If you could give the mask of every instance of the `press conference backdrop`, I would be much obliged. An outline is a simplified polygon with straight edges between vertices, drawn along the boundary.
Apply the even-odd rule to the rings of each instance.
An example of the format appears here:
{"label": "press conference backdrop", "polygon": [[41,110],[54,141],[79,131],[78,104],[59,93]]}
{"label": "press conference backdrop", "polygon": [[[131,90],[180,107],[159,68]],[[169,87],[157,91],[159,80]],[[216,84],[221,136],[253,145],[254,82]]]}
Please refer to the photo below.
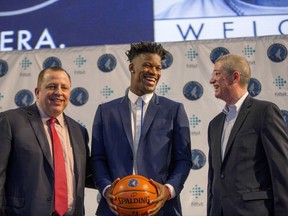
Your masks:
{"label": "press conference backdrop", "polygon": [[[125,44],[144,40],[151,41],[166,42],[211,39],[223,39],[239,37],[252,37],[272,35],[288,35],[288,0],[266,1],[226,0],[111,0],[100,1],[94,0],[52,0],[27,0],[23,1],[15,0],[0,0],[0,51],[27,50],[46,48],[60,48],[80,46],[89,46],[113,44]],[[261,6],[264,2],[270,6]]]}
{"label": "press conference backdrop", "polygon": [[[252,78],[249,85],[249,94],[256,98],[268,100],[277,104],[281,109],[283,117],[288,125],[288,63],[287,58],[288,36],[266,36],[257,38],[249,38],[227,39],[162,43],[169,52],[163,66],[162,76],[157,86],[156,93],[183,103],[187,112],[190,124],[190,131],[192,143],[192,154],[193,166],[181,195],[184,216],[204,216],[206,211],[207,160],[208,145],[207,140],[207,129],[209,121],[222,110],[224,103],[214,97],[214,91],[209,82],[213,68],[213,63],[217,57],[229,53],[241,54],[247,58],[252,69]],[[61,66],[70,72],[72,80],[72,89],[70,103],[65,112],[87,128],[91,139],[92,123],[97,106],[102,103],[123,96],[130,82],[130,75],[125,51],[130,48],[129,44],[109,45],[78,47],[61,49],[45,49],[29,51],[22,51],[0,52],[0,112],[13,108],[26,106],[35,102],[34,90],[39,72],[42,68],[50,66]],[[101,195],[95,190],[86,189],[85,205],[87,216],[93,216]]]}

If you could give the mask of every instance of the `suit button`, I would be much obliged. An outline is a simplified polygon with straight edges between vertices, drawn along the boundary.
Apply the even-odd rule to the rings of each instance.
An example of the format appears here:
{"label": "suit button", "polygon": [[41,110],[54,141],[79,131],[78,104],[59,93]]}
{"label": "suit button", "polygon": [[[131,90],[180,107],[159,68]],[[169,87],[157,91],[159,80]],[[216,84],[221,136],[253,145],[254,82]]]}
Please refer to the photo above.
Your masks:
{"label": "suit button", "polygon": [[49,197],[48,196],[47,201],[52,201],[52,199],[53,198]]}
{"label": "suit button", "polygon": [[222,173],[220,176],[221,179],[224,179],[225,177],[224,173],[223,175]]}

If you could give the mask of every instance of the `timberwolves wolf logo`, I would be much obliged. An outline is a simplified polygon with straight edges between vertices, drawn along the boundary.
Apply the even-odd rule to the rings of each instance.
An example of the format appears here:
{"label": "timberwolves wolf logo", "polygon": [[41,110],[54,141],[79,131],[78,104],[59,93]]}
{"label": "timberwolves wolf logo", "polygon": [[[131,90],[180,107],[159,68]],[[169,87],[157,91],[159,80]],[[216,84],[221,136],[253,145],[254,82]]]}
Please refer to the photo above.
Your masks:
{"label": "timberwolves wolf logo", "polygon": [[98,64],[98,68],[102,71],[105,72],[110,72],[116,67],[117,63],[117,61],[115,57],[111,54],[105,54],[103,55],[99,58],[97,64]]}
{"label": "timberwolves wolf logo", "polygon": [[226,48],[222,47],[218,47],[214,49],[211,51],[210,58],[210,59],[214,64],[216,60],[220,57],[224,55],[229,54],[229,52]]}
{"label": "timberwolves wolf logo", "polygon": [[201,84],[195,81],[191,81],[189,82],[184,86],[183,91],[184,96],[189,100],[198,100],[203,94],[203,88]]}
{"label": "timberwolves wolf logo", "polygon": [[249,94],[253,97],[257,96],[261,91],[261,86],[260,82],[256,79],[255,78],[251,78],[249,82],[248,89]]}
{"label": "timberwolves wolf logo", "polygon": [[0,60],[0,77],[3,77],[5,74],[6,76],[6,74],[8,71],[8,65],[6,61],[2,60]]}
{"label": "timberwolves wolf logo", "polygon": [[206,162],[206,157],[204,153],[201,150],[195,149],[193,150],[192,151],[192,169],[195,170],[201,169],[205,164]]}
{"label": "timberwolves wolf logo", "polygon": [[55,57],[48,57],[43,63],[43,68],[54,67],[61,67],[62,65],[62,64],[59,58]]}
{"label": "timberwolves wolf logo", "polygon": [[172,65],[173,61],[173,57],[171,53],[169,52],[167,52],[167,53],[164,60],[163,59],[161,63],[162,65],[162,69],[166,69]]}
{"label": "timberwolves wolf logo", "polygon": [[276,43],[272,45],[268,48],[267,53],[267,55],[271,61],[276,62],[281,62],[285,60],[287,56],[287,49],[284,45]]}
{"label": "timberwolves wolf logo", "polygon": [[71,92],[70,102],[74,105],[77,106],[81,106],[85,104],[88,100],[89,96],[87,90],[81,87],[77,87],[79,88],[74,88]]}
{"label": "timberwolves wolf logo", "polygon": [[25,107],[31,105],[33,103],[34,99],[33,95],[31,91],[27,90],[23,89],[25,90],[20,90],[15,96],[14,100],[16,105],[19,107]]}
{"label": "timberwolves wolf logo", "polygon": [[133,188],[138,186],[139,184],[138,180],[136,179],[132,179],[128,182],[128,186]]}

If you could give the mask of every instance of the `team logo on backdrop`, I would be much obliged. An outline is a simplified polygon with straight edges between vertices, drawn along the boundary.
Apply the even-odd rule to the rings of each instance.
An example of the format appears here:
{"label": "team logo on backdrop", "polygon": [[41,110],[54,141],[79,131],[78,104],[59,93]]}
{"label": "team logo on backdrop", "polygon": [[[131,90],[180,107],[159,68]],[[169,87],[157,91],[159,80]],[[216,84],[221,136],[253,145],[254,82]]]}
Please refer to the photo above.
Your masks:
{"label": "team logo on backdrop", "polygon": [[189,100],[198,100],[203,94],[203,89],[202,85],[198,82],[194,81],[191,81],[189,82],[184,86],[183,91],[184,96]]}
{"label": "team logo on backdrop", "polygon": [[[107,98],[113,94],[114,92],[110,87],[106,86],[99,92],[106,98]],[[128,88],[127,90],[129,90]]]}
{"label": "team logo on backdrop", "polygon": [[287,56],[287,48],[283,45],[278,43],[274,43],[276,44],[273,44],[269,47],[267,51],[267,55],[271,61],[276,62],[281,62],[285,60]]}
{"label": "team logo on backdrop", "polygon": [[15,96],[14,100],[16,105],[19,107],[24,107],[28,106],[32,104],[34,100],[34,97],[31,91],[24,89],[19,91],[18,91]]}
{"label": "team logo on backdrop", "polygon": [[189,121],[192,128],[194,128],[199,125],[199,124],[201,121],[198,117],[193,114],[192,117],[190,117]]}
{"label": "team logo on backdrop", "polygon": [[43,68],[54,67],[62,67],[62,64],[59,58],[52,56],[54,57],[49,57],[46,59],[45,60],[43,63]]}
{"label": "team logo on backdrop", "polygon": [[190,61],[192,61],[197,58],[199,54],[194,50],[190,48],[185,55]]}
{"label": "team logo on backdrop", "polygon": [[274,85],[280,89],[286,88],[285,87],[285,86],[287,83],[287,81],[283,78],[281,76],[277,76],[277,77],[273,83]]}
{"label": "team logo on backdrop", "polygon": [[173,61],[173,57],[171,53],[169,52],[168,51],[165,57],[165,59],[163,59],[161,63],[162,63],[162,69],[166,69],[172,65]]}
{"label": "team logo on backdrop", "polygon": [[132,188],[133,188],[138,186],[139,184],[138,180],[136,179],[131,179],[130,181],[129,179],[128,186]]}
{"label": "team logo on backdrop", "polygon": [[4,98],[4,94],[3,96],[0,92],[0,101]]}
{"label": "team logo on backdrop", "polygon": [[286,124],[288,127],[288,111],[286,110],[281,110],[281,113]]}
{"label": "team logo on backdrop", "polygon": [[158,93],[159,91],[159,94],[163,95],[163,96],[167,94],[171,89],[167,84],[163,83],[160,85],[158,85],[157,90]]}
{"label": "team logo on backdrop", "polygon": [[79,68],[86,63],[86,59],[80,55],[73,61],[78,67]]}
{"label": "team logo on backdrop", "polygon": [[245,56],[249,58],[255,54],[255,49],[252,47],[248,45],[247,45],[242,52]]}
{"label": "team logo on backdrop", "polygon": [[248,90],[249,94],[253,97],[257,96],[261,91],[262,87],[261,89],[261,84],[257,79],[253,78],[251,78],[248,85]]}
{"label": "team logo on backdrop", "polygon": [[192,169],[194,170],[198,170],[202,168],[206,163],[206,157],[204,153],[201,150],[195,149],[193,150],[192,151]]}
{"label": "team logo on backdrop", "polygon": [[74,88],[71,92],[70,101],[73,105],[77,106],[81,106],[85,104],[86,104],[86,101],[87,103],[89,97],[88,93],[86,89],[81,87],[76,87],[78,88]]}
{"label": "team logo on backdrop", "polygon": [[117,63],[117,61],[115,57],[111,54],[103,54],[105,55],[100,56],[97,63],[99,69],[103,72],[110,72],[116,67]]}
{"label": "team logo on backdrop", "polygon": [[[5,10],[1,11],[0,12],[0,16],[13,16],[28,13],[41,9],[50,5],[60,0],[47,0],[43,2],[43,0],[34,1],[36,0],[34,0],[32,4],[30,0],[30,2],[28,1],[21,1],[17,2],[17,4],[11,4],[11,6],[9,4],[5,5]],[[15,8],[15,5],[17,5],[17,8]],[[13,5],[13,8],[12,6]]]}
{"label": "team logo on backdrop", "polygon": [[8,65],[6,61],[0,59],[0,77],[2,77],[6,75],[8,71]]}
{"label": "team logo on backdrop", "polygon": [[203,189],[197,185],[195,185],[192,189],[191,191],[190,189],[190,194],[191,192],[193,196],[197,199],[204,193],[204,189]]}
{"label": "team logo on backdrop", "polygon": [[223,47],[216,47],[218,48],[214,48],[211,52],[210,55],[210,59],[214,64],[216,60],[220,57],[224,55],[229,54],[229,53],[228,49],[227,49]]}
{"label": "team logo on backdrop", "polygon": [[32,63],[26,56],[21,62],[20,64],[22,69],[26,70],[26,69],[30,67],[31,64],[32,66]]}

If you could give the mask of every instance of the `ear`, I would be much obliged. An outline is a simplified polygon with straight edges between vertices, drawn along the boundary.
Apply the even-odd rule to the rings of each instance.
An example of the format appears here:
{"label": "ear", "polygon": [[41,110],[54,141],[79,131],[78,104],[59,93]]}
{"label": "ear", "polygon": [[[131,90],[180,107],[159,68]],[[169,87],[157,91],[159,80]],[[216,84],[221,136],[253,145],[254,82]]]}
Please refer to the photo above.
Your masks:
{"label": "ear", "polygon": [[133,67],[134,67],[133,63],[130,63],[129,66],[129,71],[133,73],[134,73],[134,71]]}
{"label": "ear", "polygon": [[39,89],[36,87],[34,91],[35,94],[37,99],[39,98]]}
{"label": "ear", "polygon": [[234,71],[233,75],[233,79],[235,82],[239,82],[241,78],[241,73],[238,71]]}

